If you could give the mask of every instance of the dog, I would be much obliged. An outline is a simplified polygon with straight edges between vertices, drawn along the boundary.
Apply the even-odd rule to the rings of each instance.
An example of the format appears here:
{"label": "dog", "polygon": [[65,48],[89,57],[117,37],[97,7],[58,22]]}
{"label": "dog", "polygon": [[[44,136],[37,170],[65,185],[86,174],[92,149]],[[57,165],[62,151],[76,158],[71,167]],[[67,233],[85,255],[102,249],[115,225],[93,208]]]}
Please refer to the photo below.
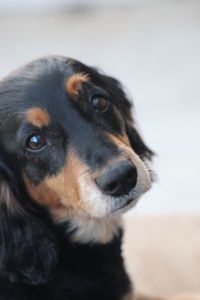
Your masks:
{"label": "dog", "polygon": [[139,134],[131,114],[131,104],[118,80],[103,74],[95,68],[89,67],[80,62],[66,57],[51,56],[36,60],[18,69],[0,82],[0,300],[110,300],[145,299],[134,294],[134,289],[125,269],[121,249],[123,232],[120,215],[135,206],[140,196],[150,189],[152,182],[147,163],[153,157],[153,152],[148,148]]}

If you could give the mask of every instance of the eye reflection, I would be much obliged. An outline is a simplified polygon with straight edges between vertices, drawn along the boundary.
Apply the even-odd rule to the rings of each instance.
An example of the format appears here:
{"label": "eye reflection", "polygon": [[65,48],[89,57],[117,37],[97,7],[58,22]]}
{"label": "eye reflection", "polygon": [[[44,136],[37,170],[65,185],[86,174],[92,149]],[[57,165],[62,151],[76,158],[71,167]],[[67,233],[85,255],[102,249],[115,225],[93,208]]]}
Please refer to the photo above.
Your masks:
{"label": "eye reflection", "polygon": [[94,96],[91,100],[90,102],[93,109],[98,112],[102,112],[106,111],[109,105],[109,100],[105,98],[102,96]]}
{"label": "eye reflection", "polygon": [[41,150],[45,145],[46,147],[46,141],[44,137],[38,134],[34,134],[30,136],[27,140],[26,144],[26,148],[34,151]]}

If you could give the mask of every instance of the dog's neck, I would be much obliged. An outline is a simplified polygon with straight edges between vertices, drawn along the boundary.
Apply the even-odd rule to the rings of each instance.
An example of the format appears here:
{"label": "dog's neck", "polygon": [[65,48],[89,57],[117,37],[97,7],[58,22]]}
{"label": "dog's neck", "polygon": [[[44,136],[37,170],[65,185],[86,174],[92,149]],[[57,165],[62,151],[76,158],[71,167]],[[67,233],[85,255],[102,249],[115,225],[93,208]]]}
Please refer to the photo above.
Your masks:
{"label": "dog's neck", "polygon": [[105,244],[111,241],[115,235],[117,235],[122,224],[121,216],[112,216],[101,218],[90,217],[82,212],[70,212],[64,213],[57,210],[52,211],[53,217],[57,223],[62,223],[67,221],[68,224],[67,229],[67,234],[69,234],[70,238],[73,242],[78,242],[82,244],[92,243]]}
{"label": "dog's neck", "polygon": [[[122,253],[122,246],[123,232],[118,223],[118,226],[110,226],[110,222],[107,220],[95,221],[93,218],[90,223],[79,224],[75,223],[74,228],[70,220],[65,223],[59,223],[55,229],[57,236],[62,247],[59,255],[60,259],[60,265],[58,269],[67,270],[67,274],[70,274],[70,282],[72,282],[72,287],[73,293],[77,296],[73,296],[69,299],[83,299],[92,300],[109,299],[122,300],[132,289],[130,281],[125,269]],[[78,283],[81,277],[81,297],[77,295],[77,281]],[[63,281],[60,275],[62,272],[56,275],[57,288],[59,291],[59,283]],[[109,237],[105,232],[108,230],[110,233]],[[108,229],[112,227],[112,231]]]}

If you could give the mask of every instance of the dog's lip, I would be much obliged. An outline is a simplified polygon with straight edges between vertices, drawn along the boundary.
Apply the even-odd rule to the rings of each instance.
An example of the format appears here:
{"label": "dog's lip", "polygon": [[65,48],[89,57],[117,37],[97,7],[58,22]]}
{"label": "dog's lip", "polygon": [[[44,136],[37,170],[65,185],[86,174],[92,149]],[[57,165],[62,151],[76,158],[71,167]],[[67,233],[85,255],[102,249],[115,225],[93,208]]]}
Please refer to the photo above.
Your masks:
{"label": "dog's lip", "polygon": [[134,206],[135,206],[135,205],[137,202],[137,198],[132,197],[128,199],[127,199],[125,203],[122,203],[122,205],[120,205],[114,208],[111,213],[115,214],[116,213],[124,212],[128,210]]}

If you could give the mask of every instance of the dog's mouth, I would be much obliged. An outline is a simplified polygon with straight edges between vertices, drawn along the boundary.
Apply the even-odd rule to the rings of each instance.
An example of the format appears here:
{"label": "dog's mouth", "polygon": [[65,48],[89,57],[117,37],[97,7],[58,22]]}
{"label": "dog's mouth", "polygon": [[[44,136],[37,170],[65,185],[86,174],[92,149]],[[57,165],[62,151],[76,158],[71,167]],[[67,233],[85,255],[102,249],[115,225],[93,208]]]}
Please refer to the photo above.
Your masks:
{"label": "dog's mouth", "polygon": [[127,211],[130,207],[130,206],[132,207],[137,203],[134,203],[138,200],[134,199],[130,198],[132,199],[129,199],[124,203],[121,204],[120,202],[120,205],[113,209],[111,213],[118,213],[123,211]]}
{"label": "dog's mouth", "polygon": [[129,195],[127,195],[122,198],[121,197],[119,198],[113,199],[114,204],[113,206],[115,207],[111,210],[110,214],[120,214],[124,213],[135,206],[137,203],[139,199],[139,197],[135,191],[134,189],[133,191],[131,191]]}

